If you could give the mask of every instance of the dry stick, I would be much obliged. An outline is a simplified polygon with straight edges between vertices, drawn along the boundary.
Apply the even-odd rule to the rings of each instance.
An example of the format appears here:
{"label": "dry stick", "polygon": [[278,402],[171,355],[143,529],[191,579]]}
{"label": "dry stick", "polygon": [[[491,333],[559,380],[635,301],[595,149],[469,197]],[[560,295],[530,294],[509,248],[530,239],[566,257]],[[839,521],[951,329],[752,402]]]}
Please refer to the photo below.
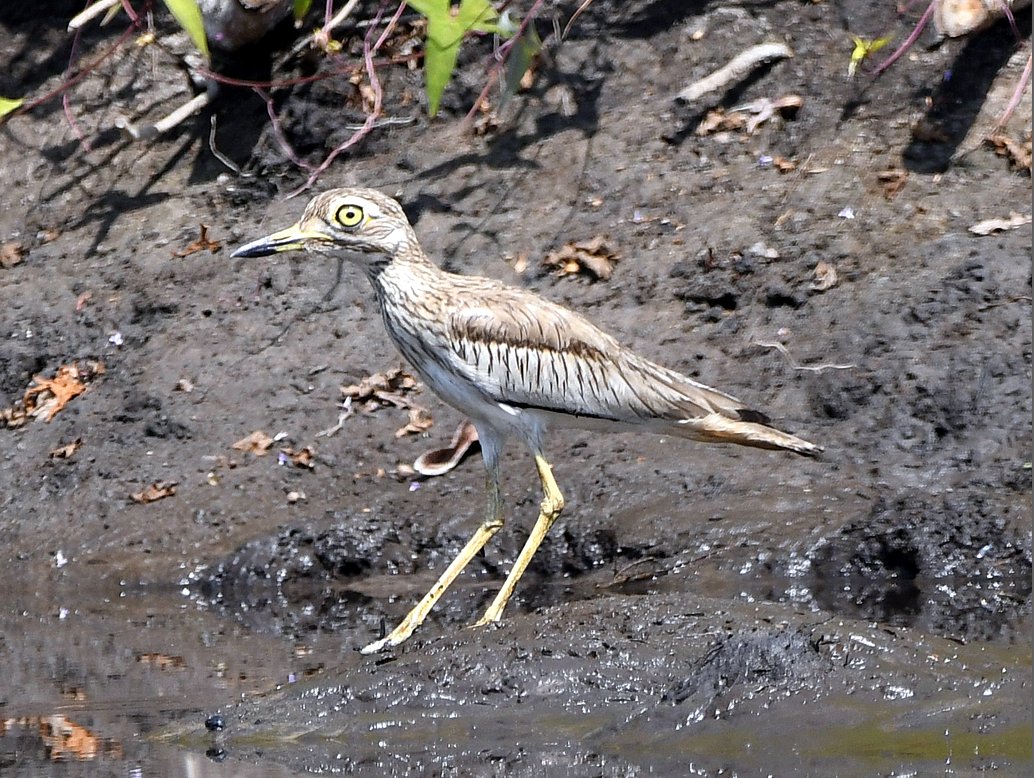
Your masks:
{"label": "dry stick", "polygon": [[796,370],[815,372],[817,373],[828,369],[839,370],[853,369],[857,367],[855,364],[830,364],[830,363],[813,366],[803,366],[798,364],[789,353],[788,349],[781,343],[777,342],[761,342],[754,339],[753,344],[763,347],[776,349],[786,357],[792,367]]}
{"label": "dry stick", "polygon": [[564,28],[560,36],[561,40],[566,39],[574,23],[594,0],[583,0],[583,1],[571,16]]}
{"label": "dry stick", "polygon": [[705,94],[725,86],[731,82],[740,80],[760,64],[775,59],[793,57],[793,51],[784,43],[767,43],[754,46],[742,52],[721,68],[688,86],[675,95],[674,99],[685,102],[693,102]]}
{"label": "dry stick", "polygon": [[67,27],[67,31],[76,31],[80,29],[92,20],[121,2],[121,0],[100,0],[88,6],[81,12],[71,19]]}
{"label": "dry stick", "polygon": [[125,120],[116,120],[115,125],[129,134],[134,140],[147,139],[159,136],[177,126],[189,117],[209,104],[211,100],[210,94],[206,91],[197,95],[159,121],[152,124],[135,125]]}
{"label": "dry stick", "polygon": [[359,0],[349,0],[346,4],[337,14],[332,17],[333,1],[327,0],[324,18],[326,23],[310,37],[304,37],[295,43],[290,50],[288,57],[296,55],[307,46],[315,42],[325,49],[328,43],[331,30],[345,21],[357,5]]}

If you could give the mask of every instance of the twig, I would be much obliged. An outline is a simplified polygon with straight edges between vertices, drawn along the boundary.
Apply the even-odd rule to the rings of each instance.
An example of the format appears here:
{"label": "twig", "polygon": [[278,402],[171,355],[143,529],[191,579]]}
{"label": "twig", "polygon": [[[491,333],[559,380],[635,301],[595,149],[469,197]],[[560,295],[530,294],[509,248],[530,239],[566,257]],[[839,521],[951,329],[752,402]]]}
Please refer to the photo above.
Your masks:
{"label": "twig", "polygon": [[564,28],[560,36],[561,40],[565,40],[575,22],[594,0],[583,0],[583,1],[571,16]]}
{"label": "twig", "polygon": [[649,563],[656,563],[660,560],[653,556],[648,556],[632,562],[615,571],[611,581],[596,584],[596,589],[606,589],[632,582],[649,579],[666,571],[657,567],[641,572],[632,573],[636,568]]}
{"label": "twig", "polygon": [[325,51],[329,43],[330,32],[347,19],[360,0],[349,0],[338,13],[332,16],[333,3],[328,0],[324,17],[325,21],[323,27],[316,31],[312,37],[304,37],[294,44],[290,51],[290,55],[294,56],[307,46],[314,43]]}
{"label": "twig", "polygon": [[199,94],[158,122],[137,126],[124,119],[116,120],[115,125],[126,132],[135,140],[152,138],[161,135],[180,124],[187,118],[208,105],[211,100],[211,94],[207,91]]}
{"label": "twig", "polygon": [[315,437],[328,437],[343,429],[344,422],[353,415],[354,411],[351,397],[347,397],[342,405],[343,410],[339,415],[338,419],[335,425],[319,432],[315,433]]}
{"label": "twig", "polygon": [[772,348],[782,353],[790,364],[795,370],[814,372],[818,373],[826,370],[841,370],[854,369],[858,366],[854,364],[836,364],[828,363],[812,366],[804,366],[797,363],[790,354],[788,350],[782,343],[776,342],[761,342],[754,339],[753,344],[766,348]]}
{"label": "twig", "polygon": [[683,102],[693,102],[708,93],[735,81],[739,81],[759,65],[771,60],[794,57],[792,50],[784,43],[777,42],[755,45],[742,52],[721,68],[688,86],[675,95],[674,99]]}
{"label": "twig", "polygon": [[237,164],[217,148],[216,143],[217,116],[213,113],[210,119],[209,148],[214,157],[237,175],[243,178],[248,178],[255,177],[253,173],[243,171]]}
{"label": "twig", "polygon": [[121,0],[97,0],[71,19],[67,27],[67,31],[77,31],[95,18],[121,2]]}

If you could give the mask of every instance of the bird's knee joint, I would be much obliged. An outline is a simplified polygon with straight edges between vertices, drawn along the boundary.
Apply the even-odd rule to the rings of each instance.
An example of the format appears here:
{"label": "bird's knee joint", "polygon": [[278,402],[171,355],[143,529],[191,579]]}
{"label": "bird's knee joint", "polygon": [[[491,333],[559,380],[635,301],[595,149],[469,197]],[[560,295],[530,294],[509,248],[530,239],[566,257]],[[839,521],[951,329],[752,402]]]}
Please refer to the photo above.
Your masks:
{"label": "bird's knee joint", "polygon": [[493,534],[497,532],[503,528],[504,524],[503,519],[491,519],[483,522],[481,526],[481,531]]}
{"label": "bird's knee joint", "polygon": [[541,502],[540,507],[542,514],[554,518],[560,515],[565,506],[565,502],[562,496],[559,495],[555,496],[547,496]]}

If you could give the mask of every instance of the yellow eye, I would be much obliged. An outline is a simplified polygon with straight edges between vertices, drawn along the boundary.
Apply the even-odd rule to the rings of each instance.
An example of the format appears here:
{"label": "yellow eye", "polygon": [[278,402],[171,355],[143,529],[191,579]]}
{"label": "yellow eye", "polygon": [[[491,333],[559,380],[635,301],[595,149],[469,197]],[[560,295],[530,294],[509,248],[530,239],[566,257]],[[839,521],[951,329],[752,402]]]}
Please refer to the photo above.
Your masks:
{"label": "yellow eye", "polygon": [[335,218],[342,226],[350,228],[356,227],[363,221],[364,213],[360,206],[353,204],[347,204],[342,206],[337,210]]}

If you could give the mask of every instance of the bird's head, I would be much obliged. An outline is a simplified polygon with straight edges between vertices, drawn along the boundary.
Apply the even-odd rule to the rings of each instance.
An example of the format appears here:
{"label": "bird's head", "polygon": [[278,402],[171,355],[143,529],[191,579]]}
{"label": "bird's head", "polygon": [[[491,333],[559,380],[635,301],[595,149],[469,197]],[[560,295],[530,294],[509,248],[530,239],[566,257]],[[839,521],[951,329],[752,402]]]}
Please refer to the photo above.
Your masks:
{"label": "bird's head", "polygon": [[259,257],[287,251],[301,250],[325,253],[340,250],[352,251],[394,257],[402,247],[416,246],[416,237],[400,205],[393,199],[375,190],[360,188],[341,188],[327,191],[313,198],[306,207],[300,220],[292,226],[241,246],[233,252],[232,257]]}

